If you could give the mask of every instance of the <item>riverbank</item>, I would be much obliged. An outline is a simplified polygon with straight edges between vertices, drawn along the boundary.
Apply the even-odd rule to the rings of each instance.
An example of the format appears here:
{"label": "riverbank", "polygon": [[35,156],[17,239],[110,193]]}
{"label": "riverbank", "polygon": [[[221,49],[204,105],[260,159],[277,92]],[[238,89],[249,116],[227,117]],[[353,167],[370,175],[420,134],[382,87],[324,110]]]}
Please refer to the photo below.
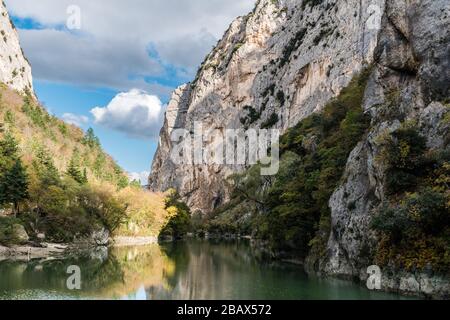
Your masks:
{"label": "riverbank", "polygon": [[158,242],[158,238],[154,236],[152,237],[129,237],[119,236],[111,239],[111,242],[112,246],[116,247],[131,246],[141,246],[153,244],[157,244]]}
{"label": "riverbank", "polygon": [[23,261],[27,261],[35,259],[42,259],[55,258],[64,255],[69,247],[68,245],[48,243],[43,243],[39,246],[33,246],[29,245],[5,247],[0,245],[0,261],[8,260]]}
{"label": "riverbank", "polygon": [[[35,259],[45,259],[62,257],[78,250],[93,247],[100,247],[104,245],[94,245],[82,242],[78,243],[66,244],[44,243],[33,245],[16,245],[7,247],[0,245],[0,261],[8,260],[23,261],[27,261]],[[158,237],[126,237],[120,236],[109,239],[109,244],[103,246],[106,247],[115,247],[138,246],[143,246],[158,243]]]}

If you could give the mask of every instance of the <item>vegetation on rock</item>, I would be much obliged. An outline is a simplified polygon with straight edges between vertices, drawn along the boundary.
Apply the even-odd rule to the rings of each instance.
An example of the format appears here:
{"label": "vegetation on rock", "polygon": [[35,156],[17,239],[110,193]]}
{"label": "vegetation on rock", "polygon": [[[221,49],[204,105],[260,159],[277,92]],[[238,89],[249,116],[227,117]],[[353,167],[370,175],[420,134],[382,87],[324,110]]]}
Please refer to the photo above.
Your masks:
{"label": "vegetation on rock", "polygon": [[383,266],[389,265],[408,270],[423,270],[428,267],[432,267],[434,271],[448,272],[450,268],[450,149],[436,150],[429,150],[426,146],[426,139],[419,134],[419,130],[414,126],[406,124],[388,136],[383,143],[382,161],[387,164],[387,184],[389,196],[372,222],[372,227],[381,234],[382,240],[378,247],[377,254],[377,263]]}

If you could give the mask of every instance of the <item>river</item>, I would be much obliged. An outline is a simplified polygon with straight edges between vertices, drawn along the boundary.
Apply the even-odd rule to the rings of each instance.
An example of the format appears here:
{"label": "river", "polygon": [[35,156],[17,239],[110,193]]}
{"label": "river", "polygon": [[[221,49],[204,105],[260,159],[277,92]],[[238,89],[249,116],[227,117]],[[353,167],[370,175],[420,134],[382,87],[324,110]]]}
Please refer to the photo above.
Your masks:
{"label": "river", "polygon": [[[310,278],[296,265],[261,260],[246,241],[219,242],[191,241],[136,247],[102,248],[71,258],[23,262],[8,260],[0,261],[0,299],[150,299],[158,300],[165,299],[336,299],[402,299],[399,295],[370,291],[362,286],[347,281]],[[72,275],[67,273],[69,266],[79,266],[81,290],[68,290],[67,279]]]}

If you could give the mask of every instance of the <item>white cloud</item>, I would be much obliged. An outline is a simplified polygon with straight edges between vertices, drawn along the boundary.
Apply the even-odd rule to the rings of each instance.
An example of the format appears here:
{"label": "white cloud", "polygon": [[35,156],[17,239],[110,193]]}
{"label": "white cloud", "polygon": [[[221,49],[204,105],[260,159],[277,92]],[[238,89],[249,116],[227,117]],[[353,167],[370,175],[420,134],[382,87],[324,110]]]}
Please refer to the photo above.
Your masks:
{"label": "white cloud", "polygon": [[129,177],[130,181],[135,181],[133,180],[140,181],[142,185],[144,185],[148,184],[148,179],[150,175],[150,172],[146,171],[142,171],[144,172],[134,172],[129,174]]}
{"label": "white cloud", "polygon": [[85,116],[81,115],[78,115],[70,113],[65,113],[62,115],[62,119],[67,123],[75,125],[79,127],[89,122],[89,118]]}
{"label": "white cloud", "polygon": [[[23,47],[32,64],[35,78],[81,85],[101,86],[125,91],[135,88],[143,89],[153,94],[165,93],[174,86],[173,72],[164,69],[164,65],[169,64],[183,70],[177,70],[178,81],[186,81],[193,77],[197,67],[235,17],[247,13],[253,8],[255,0],[132,0],[128,1],[118,0],[6,0],[8,8],[13,15],[24,18],[32,18],[48,28],[41,30],[19,30]],[[81,10],[81,30],[77,32],[60,31],[54,30],[54,26],[65,25],[68,17],[66,10],[69,5],[78,5]],[[145,82],[145,77],[165,78],[165,85],[150,85]],[[161,60],[147,54],[148,45],[154,46]]]}
{"label": "white cloud", "polygon": [[144,90],[132,89],[131,91],[117,94],[106,107],[97,107],[91,110],[96,123],[117,131],[123,132],[131,136],[142,138],[158,138],[160,127],[162,127],[165,107],[157,96],[147,94]]}
{"label": "white cloud", "polygon": [[212,44],[216,43],[216,38],[209,32],[205,29],[201,29],[197,34],[190,34],[182,35],[159,42],[156,44],[156,48],[161,57],[164,61],[176,66],[187,70],[188,74],[192,76],[196,73],[198,65],[205,56],[212,48]]}

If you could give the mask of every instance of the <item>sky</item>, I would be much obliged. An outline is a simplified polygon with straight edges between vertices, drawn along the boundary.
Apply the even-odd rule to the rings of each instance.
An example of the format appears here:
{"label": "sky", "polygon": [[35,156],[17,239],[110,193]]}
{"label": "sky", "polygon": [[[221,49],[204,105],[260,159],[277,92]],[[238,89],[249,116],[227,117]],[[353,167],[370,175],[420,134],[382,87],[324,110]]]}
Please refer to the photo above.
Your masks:
{"label": "sky", "polygon": [[158,134],[163,123],[164,113],[172,91],[178,86],[193,79],[200,63],[221,37],[231,22],[238,16],[246,14],[252,10],[255,0],[83,0],[5,0],[9,13],[18,30],[22,47],[32,66],[35,91],[39,99],[51,113],[84,129],[92,127],[99,137],[104,148],[134,178],[146,182],[158,141]]}

